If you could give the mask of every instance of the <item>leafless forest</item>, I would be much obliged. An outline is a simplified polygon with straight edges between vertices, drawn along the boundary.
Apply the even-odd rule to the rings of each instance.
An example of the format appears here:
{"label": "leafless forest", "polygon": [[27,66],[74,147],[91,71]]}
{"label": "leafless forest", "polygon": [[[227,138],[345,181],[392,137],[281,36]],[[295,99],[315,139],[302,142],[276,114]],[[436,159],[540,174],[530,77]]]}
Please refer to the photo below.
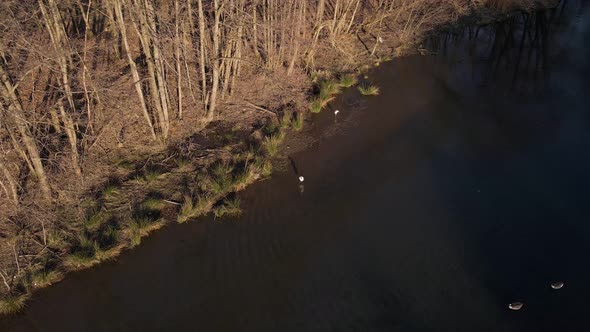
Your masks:
{"label": "leafless forest", "polygon": [[4,0],[0,2],[0,294],[0,312],[9,313],[20,309],[31,290],[56,282],[67,271],[91,265],[116,255],[123,248],[137,245],[148,232],[161,226],[167,220],[184,221],[217,207],[216,213],[229,213],[238,209],[237,203],[225,198],[227,193],[243,189],[249,183],[270,172],[270,160],[288,126],[298,127],[322,83],[356,74],[392,56],[403,54],[432,29],[479,10],[504,9],[533,6],[533,0],[114,0]]}

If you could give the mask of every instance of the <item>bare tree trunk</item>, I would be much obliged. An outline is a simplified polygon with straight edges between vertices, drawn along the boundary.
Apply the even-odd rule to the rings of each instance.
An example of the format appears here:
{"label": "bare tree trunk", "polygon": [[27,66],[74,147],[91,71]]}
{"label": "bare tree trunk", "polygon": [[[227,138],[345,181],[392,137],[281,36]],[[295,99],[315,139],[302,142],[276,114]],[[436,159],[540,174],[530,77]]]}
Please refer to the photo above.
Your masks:
{"label": "bare tree trunk", "polygon": [[117,19],[118,27],[128,60],[133,79],[137,94],[140,100],[140,104],[142,108],[143,114],[151,133],[153,140],[157,139],[149,112],[145,100],[141,85],[141,80],[137,68],[136,64],[131,53],[127,37],[125,24],[122,12],[121,4],[120,0],[113,0],[115,5],[115,10]]}
{"label": "bare tree trunk", "polygon": [[[82,79],[82,83],[84,91],[86,102],[86,107],[88,119],[88,127],[92,133],[93,131],[93,120],[91,94],[88,90],[87,77],[89,75],[89,71],[87,65],[88,36],[88,33],[90,24],[89,20],[90,10],[92,7],[92,0],[88,0],[87,9],[83,17],[85,22],[84,41],[82,63],[83,68]],[[82,12],[83,7],[81,2],[78,0],[78,4],[80,7]]]}
{"label": "bare tree trunk", "polygon": [[61,99],[58,103],[58,107],[60,112],[68,140],[70,142],[72,165],[77,176],[81,176],[81,170],[79,166],[79,155],[77,145],[77,140],[75,128],[74,123],[71,118],[66,112],[63,105]]}
{"label": "bare tree trunk", "polygon": [[307,52],[307,56],[306,63],[308,67],[312,65],[315,50],[321,31],[323,28],[323,20],[325,8],[325,0],[319,0],[318,3],[316,13],[314,29],[314,33],[311,44]]}
{"label": "bare tree trunk", "polygon": [[[26,157],[30,162],[31,169],[38,180],[41,191],[44,199],[48,201],[51,199],[51,192],[41,158],[37,144],[31,132],[28,124],[25,119],[26,116],[21,103],[15,92],[16,88],[13,86],[8,74],[0,63],[0,95],[8,106],[8,114],[9,118],[16,128],[21,139],[25,146],[27,153]],[[20,149],[17,144],[13,136],[13,141],[15,145],[15,149]]]}
{"label": "bare tree trunk", "polygon": [[[71,88],[69,69],[72,64],[70,45],[63,25],[63,21],[58,8],[54,0],[47,0],[47,8],[43,0],[38,0],[41,11],[55,51],[58,58],[57,60],[59,67],[61,78],[60,85],[63,89],[63,93],[67,99],[70,111],[75,113],[76,109]],[[72,119],[65,111],[60,103],[59,107],[62,118],[71,147],[72,159],[72,166],[77,176],[81,176],[81,170],[79,164],[79,159],[77,145],[77,138],[74,124]]]}
{"label": "bare tree trunk", "polygon": [[221,5],[219,4],[219,0],[214,0],[214,13],[213,36],[212,73],[212,84],[211,93],[209,101],[209,106],[207,110],[206,120],[209,121],[213,120],[216,106],[218,89],[219,89],[219,78],[220,63],[219,59],[220,51],[220,20],[223,8],[223,4]]}
{"label": "bare tree trunk", "polygon": [[298,8],[299,12],[296,29],[292,39],[295,46],[294,47],[293,54],[287,71],[287,75],[291,75],[295,67],[296,62],[299,56],[300,41],[301,35],[301,31],[304,19],[305,9],[305,2],[301,1]]}
{"label": "bare tree trunk", "polygon": [[177,80],[177,103],[178,111],[177,109],[179,119],[182,119],[183,115],[182,84],[181,54],[180,27],[180,22],[179,5],[178,0],[174,0],[175,22],[175,48]]}
{"label": "bare tree trunk", "polygon": [[202,0],[197,0],[198,9],[199,35],[199,63],[201,74],[202,94],[205,116],[208,117],[209,115],[209,92],[207,89],[206,66],[205,57],[206,59],[205,50],[205,20],[204,11],[203,7]]}
{"label": "bare tree trunk", "polygon": [[14,204],[14,205],[18,205],[19,201],[18,189],[17,184],[14,178],[4,164],[0,161],[0,168],[7,182],[7,186],[5,185],[4,185],[3,181],[0,181],[0,183],[5,191],[7,196]]}

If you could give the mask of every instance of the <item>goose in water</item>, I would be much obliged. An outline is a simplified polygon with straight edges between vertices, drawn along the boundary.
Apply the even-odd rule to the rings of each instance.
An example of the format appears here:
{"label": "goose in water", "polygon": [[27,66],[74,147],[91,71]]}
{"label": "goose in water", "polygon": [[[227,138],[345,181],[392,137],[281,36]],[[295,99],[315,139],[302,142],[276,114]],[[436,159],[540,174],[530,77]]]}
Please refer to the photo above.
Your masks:
{"label": "goose in water", "polygon": [[564,282],[558,281],[559,282],[555,282],[551,284],[551,288],[556,290],[560,289],[564,287]]}
{"label": "goose in water", "polygon": [[514,310],[516,311],[521,309],[524,305],[524,303],[520,302],[513,302],[508,305],[509,309]]}
{"label": "goose in water", "polygon": [[304,182],[304,177],[303,176],[299,176],[299,178],[298,178],[300,182]]}

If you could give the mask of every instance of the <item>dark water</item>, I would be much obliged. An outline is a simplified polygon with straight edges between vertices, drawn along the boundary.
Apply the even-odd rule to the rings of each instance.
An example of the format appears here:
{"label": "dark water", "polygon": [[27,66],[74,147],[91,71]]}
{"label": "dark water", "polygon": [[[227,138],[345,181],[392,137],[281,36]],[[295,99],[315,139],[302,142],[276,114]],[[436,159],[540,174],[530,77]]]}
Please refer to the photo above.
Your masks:
{"label": "dark water", "polygon": [[[400,59],[383,66],[368,79],[381,87],[382,96],[363,99],[352,89],[330,107],[342,110],[336,124],[331,110],[318,116],[309,132],[319,139],[310,149],[291,155],[299,172],[306,177],[303,194],[291,169],[283,171],[239,194],[246,212],[239,220],[207,220],[169,227],[154,234],[138,248],[98,268],[69,275],[65,281],[36,293],[24,314],[0,322],[2,331],[499,331],[588,331],[590,299],[590,117],[588,103],[590,64],[590,8],[582,2],[567,1],[557,9],[514,18],[500,24],[430,39],[424,46],[435,54]],[[518,299],[526,304],[520,312],[508,311],[507,304]],[[556,292],[548,286],[554,280],[565,280],[565,288]]]}

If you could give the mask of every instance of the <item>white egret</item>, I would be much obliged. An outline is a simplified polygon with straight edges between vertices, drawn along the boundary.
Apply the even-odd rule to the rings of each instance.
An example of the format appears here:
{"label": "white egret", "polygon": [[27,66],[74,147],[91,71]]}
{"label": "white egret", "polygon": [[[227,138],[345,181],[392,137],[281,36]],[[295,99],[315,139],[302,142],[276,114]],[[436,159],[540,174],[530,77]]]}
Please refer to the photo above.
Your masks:
{"label": "white egret", "polygon": [[304,177],[303,176],[299,176],[299,178],[298,178],[300,182],[304,182]]}

